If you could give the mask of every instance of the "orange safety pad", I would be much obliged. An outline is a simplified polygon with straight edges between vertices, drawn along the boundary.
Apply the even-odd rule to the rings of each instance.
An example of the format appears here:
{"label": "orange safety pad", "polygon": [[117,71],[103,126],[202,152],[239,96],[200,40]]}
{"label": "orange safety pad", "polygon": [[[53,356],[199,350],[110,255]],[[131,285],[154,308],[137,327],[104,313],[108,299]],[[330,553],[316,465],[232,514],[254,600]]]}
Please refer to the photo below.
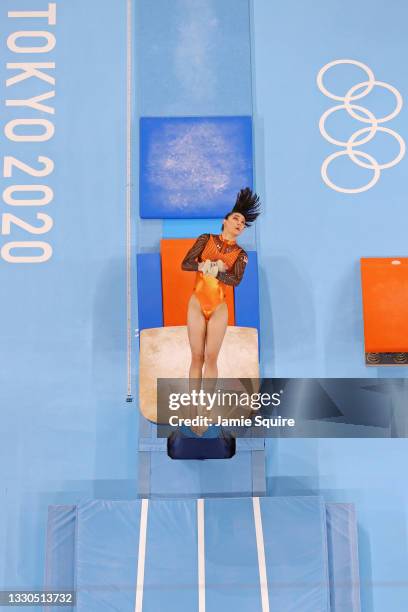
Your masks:
{"label": "orange safety pad", "polygon": [[[171,326],[186,325],[187,319],[187,312],[188,302],[193,292],[196,276],[196,272],[184,271],[180,267],[185,256],[195,241],[194,239],[162,239],[161,245],[162,284],[163,302],[163,322],[164,326]],[[226,300],[229,314],[228,325],[235,325],[234,306],[234,298],[233,287],[226,285]]]}
{"label": "orange safety pad", "polygon": [[361,267],[365,345],[365,352],[375,353],[380,352],[408,352],[408,258],[361,258]]}

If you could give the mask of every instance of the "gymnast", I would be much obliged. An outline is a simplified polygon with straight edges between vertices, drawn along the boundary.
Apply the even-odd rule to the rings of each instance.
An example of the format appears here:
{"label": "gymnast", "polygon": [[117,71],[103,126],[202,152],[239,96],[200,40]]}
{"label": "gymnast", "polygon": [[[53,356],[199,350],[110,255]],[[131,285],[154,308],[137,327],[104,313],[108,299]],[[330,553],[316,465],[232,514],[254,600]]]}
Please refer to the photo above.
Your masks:
{"label": "gymnast", "polygon": [[234,208],[225,216],[221,235],[209,234],[200,235],[182,262],[182,270],[196,272],[195,287],[188,304],[187,321],[188,335],[191,352],[190,379],[216,379],[218,375],[217,362],[219,353],[228,323],[228,309],[225,299],[225,285],[237,286],[242,279],[248,259],[247,254],[236,242],[237,237],[256,219],[260,212],[259,198],[249,187],[238,192]]}

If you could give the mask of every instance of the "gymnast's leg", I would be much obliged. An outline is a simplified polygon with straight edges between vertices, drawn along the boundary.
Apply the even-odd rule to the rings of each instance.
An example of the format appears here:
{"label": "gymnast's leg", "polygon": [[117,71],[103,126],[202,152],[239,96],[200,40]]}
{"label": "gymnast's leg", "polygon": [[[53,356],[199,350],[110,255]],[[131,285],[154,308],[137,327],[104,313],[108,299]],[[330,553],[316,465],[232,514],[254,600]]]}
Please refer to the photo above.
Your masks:
{"label": "gymnast's leg", "polygon": [[191,361],[189,373],[189,379],[202,379],[202,371],[204,360],[206,331],[207,323],[201,309],[200,304],[196,296],[193,294],[189,300],[187,318],[187,327],[191,353]]}
{"label": "gymnast's leg", "polygon": [[208,378],[217,379],[218,375],[217,361],[218,357],[228,324],[228,309],[226,303],[222,302],[212,314],[207,324],[207,329],[205,350],[204,359],[204,378]]}
{"label": "gymnast's leg", "polygon": [[[188,336],[191,350],[191,361],[189,373],[189,392],[195,391],[200,392],[202,380],[202,371],[204,360],[207,322],[203,314],[198,298],[193,294],[190,299],[188,306],[187,323]],[[200,406],[195,407],[191,406],[188,410],[182,409],[182,416],[190,418],[194,418],[202,414],[204,407]],[[193,426],[190,428],[194,433],[201,436],[207,427]]]}

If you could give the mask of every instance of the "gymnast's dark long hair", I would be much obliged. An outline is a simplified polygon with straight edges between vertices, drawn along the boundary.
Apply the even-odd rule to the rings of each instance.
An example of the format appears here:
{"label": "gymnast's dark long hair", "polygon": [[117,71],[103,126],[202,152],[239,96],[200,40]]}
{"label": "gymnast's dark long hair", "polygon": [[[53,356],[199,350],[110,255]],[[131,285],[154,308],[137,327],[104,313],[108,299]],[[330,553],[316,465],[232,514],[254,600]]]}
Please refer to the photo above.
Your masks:
{"label": "gymnast's dark long hair", "polygon": [[248,227],[256,220],[260,213],[260,201],[259,196],[248,187],[246,187],[238,192],[235,204],[233,208],[225,217],[226,219],[234,213],[239,213],[243,215],[245,219],[245,226]]}

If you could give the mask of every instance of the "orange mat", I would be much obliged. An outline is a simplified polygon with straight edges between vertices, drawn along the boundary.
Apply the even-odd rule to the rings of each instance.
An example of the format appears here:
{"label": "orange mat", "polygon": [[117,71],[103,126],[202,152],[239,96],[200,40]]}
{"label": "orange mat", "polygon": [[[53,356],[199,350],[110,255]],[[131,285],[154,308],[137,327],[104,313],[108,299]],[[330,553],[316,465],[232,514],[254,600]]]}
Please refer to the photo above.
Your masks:
{"label": "orange mat", "polygon": [[408,258],[361,258],[361,267],[365,345],[365,351],[371,353],[402,352],[408,352]]}
{"label": "orange mat", "polygon": [[[162,284],[163,300],[163,322],[164,326],[171,326],[186,325],[188,302],[193,291],[196,273],[191,271],[187,272],[181,269],[181,264],[187,252],[196,241],[193,239],[162,239],[161,245]],[[234,308],[234,297],[233,288],[228,286],[226,292],[226,300],[228,307],[229,316],[228,325],[235,325]]]}

